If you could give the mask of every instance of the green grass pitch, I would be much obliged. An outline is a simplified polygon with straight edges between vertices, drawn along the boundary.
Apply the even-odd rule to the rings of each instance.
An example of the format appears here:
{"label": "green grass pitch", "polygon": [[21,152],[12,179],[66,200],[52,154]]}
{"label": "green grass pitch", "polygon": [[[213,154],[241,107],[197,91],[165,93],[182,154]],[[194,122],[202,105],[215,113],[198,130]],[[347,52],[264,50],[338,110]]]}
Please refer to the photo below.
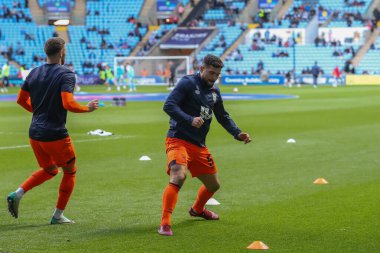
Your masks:
{"label": "green grass pitch", "polygon": [[[281,87],[239,87],[239,93],[274,94],[286,94],[299,95],[298,99],[256,101],[226,101],[225,106],[239,127],[253,136],[253,141],[248,146],[236,141],[214,120],[206,142],[218,165],[222,188],[214,196],[222,205],[208,207],[220,215],[221,221],[207,221],[191,218],[187,212],[194,200],[200,183],[195,179],[188,178],[180,193],[178,203],[173,215],[173,238],[159,236],[156,231],[160,221],[162,192],[169,180],[164,168],[166,160],[164,142],[169,117],[162,111],[163,102],[127,102],[127,107],[113,107],[109,103],[92,114],[69,114],[67,126],[76,147],[78,171],[76,187],[65,213],[67,217],[74,219],[77,224],[52,226],[48,224],[55,205],[61,174],[26,194],[20,205],[20,217],[16,220],[7,213],[5,197],[8,193],[15,190],[37,167],[32,151],[28,146],[28,131],[31,115],[13,102],[0,102],[0,195],[3,199],[0,211],[0,252],[187,252],[250,252],[245,248],[255,240],[262,241],[270,247],[269,252],[336,253],[371,253],[380,251],[379,215],[380,205],[380,117],[380,91],[378,86],[322,88],[305,87],[288,89]],[[116,134],[110,137],[90,137],[86,132],[99,128]],[[139,92],[166,92],[164,87],[142,87]],[[322,176],[330,183],[326,185],[314,185],[313,180]],[[84,92],[105,91],[104,87],[83,87]],[[221,87],[222,92],[232,92],[233,86]],[[148,155],[152,161],[138,161],[142,155]],[[298,142],[291,144],[285,142],[292,137]]]}

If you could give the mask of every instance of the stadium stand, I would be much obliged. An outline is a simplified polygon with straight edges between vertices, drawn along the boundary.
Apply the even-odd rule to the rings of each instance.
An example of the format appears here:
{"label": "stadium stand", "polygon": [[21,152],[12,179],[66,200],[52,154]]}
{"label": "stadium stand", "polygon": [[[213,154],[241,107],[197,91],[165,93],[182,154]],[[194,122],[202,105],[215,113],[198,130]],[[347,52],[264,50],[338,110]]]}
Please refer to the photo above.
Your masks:
{"label": "stadium stand", "polygon": [[319,0],[319,4],[325,7],[330,15],[332,15],[332,20],[329,25],[329,27],[358,27],[362,26],[365,21],[363,17],[371,2],[372,1],[351,1],[353,0],[345,1],[337,1],[323,0]]}
{"label": "stadium stand", "polygon": [[[282,19],[264,23],[257,15],[255,19],[264,28],[251,33],[244,43],[237,45],[237,40],[247,28],[247,24],[236,21],[247,6],[247,1],[240,0],[234,1],[230,0],[220,1],[209,1],[209,7],[186,25],[201,27],[216,27],[217,33],[196,55],[196,60],[200,61],[207,53],[225,57],[226,67],[223,71],[223,75],[246,74],[260,74],[262,69],[269,73],[283,75],[294,67],[297,75],[306,74],[317,60],[325,74],[331,74],[336,65],[342,69],[351,61],[364,43],[364,33],[360,32],[361,41],[353,37],[340,40],[332,40],[329,33],[318,33],[325,26],[333,33],[340,28],[354,27],[359,28],[367,27],[369,32],[376,28],[376,22],[365,18],[372,0],[340,0],[336,1],[322,0],[294,0]],[[86,0],[86,26],[68,26],[68,35],[70,40],[67,45],[68,54],[66,61],[73,65],[78,74],[97,74],[99,67],[105,64],[113,66],[114,56],[128,56],[148,31],[148,27],[137,22],[144,0],[117,0],[113,1],[97,0]],[[0,0],[0,49],[1,53],[0,62],[1,67],[7,60],[12,60],[11,75],[16,76],[18,72],[17,66],[24,65],[28,69],[42,64],[44,60],[43,44],[49,37],[57,36],[54,26],[37,25],[33,21],[30,10],[22,2],[15,0]],[[162,24],[158,29],[153,31],[137,52],[137,56],[148,55],[153,47],[157,46],[165,34],[176,28],[179,24]],[[378,39],[364,57],[356,68],[357,73],[380,73],[377,61],[379,55],[380,40]],[[322,12],[324,16],[320,23],[320,28],[316,27],[317,34],[313,42],[305,43],[305,34],[297,30],[293,36],[290,31],[287,37],[276,35],[276,29],[296,28],[305,30],[313,19]],[[189,4],[189,0],[181,0],[183,6]],[[44,6],[45,0],[38,0],[39,5]],[[71,0],[71,7],[75,7],[75,1]],[[229,49],[235,43],[234,47]]]}
{"label": "stadium stand", "polygon": [[198,61],[201,61],[205,55],[209,54],[213,54],[220,57],[235,41],[242,33],[247,28],[246,24],[236,23],[235,21],[239,14],[246,6],[246,1],[215,1],[209,5],[208,9],[199,20],[200,22],[195,23],[194,26],[216,26],[218,32],[216,36],[211,40],[209,44],[200,51],[196,57]]}
{"label": "stadium stand", "polygon": [[[0,38],[1,46],[0,50],[6,58],[1,60],[4,62],[8,59],[13,60],[29,68],[39,65],[43,60],[45,58],[42,46],[47,38],[53,37],[54,27],[50,26],[36,26],[32,21],[30,10],[23,5],[22,5],[20,1],[2,0],[1,2],[2,6],[0,15],[1,17],[0,22],[1,36]],[[18,71],[15,67],[11,65],[10,75],[17,75]]]}
{"label": "stadium stand", "polygon": [[170,31],[178,27],[178,25],[176,24],[162,24],[158,29],[152,32],[148,39],[141,48],[137,54],[137,56],[147,56],[151,48],[160,43],[162,37]]}
{"label": "stadium stand", "polygon": [[[353,20],[350,26],[368,27],[368,22],[362,18],[371,1],[352,1],[304,0],[294,0],[288,11],[285,15],[282,20],[277,20],[273,23],[269,22],[261,22],[262,27],[267,28],[263,31],[254,33],[249,41],[242,44],[226,58],[226,67],[222,74],[259,74],[258,68],[260,62],[266,72],[274,74],[284,74],[295,66],[296,74],[303,74],[307,73],[317,60],[325,74],[331,74],[334,68],[337,66],[343,69],[347,62],[354,58],[361,45],[365,41],[358,41],[353,37],[348,37],[341,41],[337,40],[332,40],[330,36],[335,31],[334,27],[349,27],[346,20],[351,20],[353,15],[357,16],[359,20]],[[288,38],[282,38],[272,34],[276,32],[273,28],[285,29],[288,28],[299,28],[304,29],[313,17],[319,13],[326,11],[331,17],[332,21],[328,27],[331,27],[329,34],[321,34],[316,37],[313,44],[300,43],[299,39],[299,34],[293,39],[291,34]],[[256,16],[256,21],[263,21]]]}
{"label": "stadium stand", "polygon": [[380,54],[380,38],[378,38],[375,44],[373,44],[368,52],[356,68],[356,73],[359,74],[380,74],[380,68],[379,64]]}
{"label": "stadium stand", "polygon": [[133,48],[137,46],[138,43],[147,31],[147,27],[144,27],[136,21],[143,4],[143,0],[131,1],[114,0],[116,1],[87,1],[86,5],[87,9],[86,26],[69,26],[70,42],[67,47],[69,52],[67,62],[72,62],[78,74],[91,73],[97,73],[99,64],[105,63],[113,67],[113,60],[115,56],[128,56]]}

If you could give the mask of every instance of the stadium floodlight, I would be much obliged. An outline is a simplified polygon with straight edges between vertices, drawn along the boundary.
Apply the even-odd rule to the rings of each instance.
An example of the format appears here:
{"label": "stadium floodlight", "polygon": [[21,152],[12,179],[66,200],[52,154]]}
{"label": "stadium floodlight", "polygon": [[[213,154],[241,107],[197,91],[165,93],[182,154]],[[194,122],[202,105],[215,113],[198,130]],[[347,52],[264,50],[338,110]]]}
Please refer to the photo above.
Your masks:
{"label": "stadium floodlight", "polygon": [[138,85],[164,85],[168,84],[171,69],[175,71],[175,80],[178,80],[185,75],[191,74],[190,61],[190,56],[142,56],[140,57],[114,57],[114,71],[116,79],[119,84],[124,82],[127,83],[128,76],[127,69],[128,69],[127,65],[133,66],[134,74],[133,81]]}

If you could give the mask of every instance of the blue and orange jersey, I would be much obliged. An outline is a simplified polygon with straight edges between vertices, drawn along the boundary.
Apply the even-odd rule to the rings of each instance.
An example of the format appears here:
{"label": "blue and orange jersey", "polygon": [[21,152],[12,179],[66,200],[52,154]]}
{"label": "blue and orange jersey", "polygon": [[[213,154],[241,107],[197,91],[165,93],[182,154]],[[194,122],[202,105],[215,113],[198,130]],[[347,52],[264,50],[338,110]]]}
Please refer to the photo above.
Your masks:
{"label": "blue and orange jersey", "polygon": [[[68,136],[68,132],[65,126],[66,122],[67,112],[62,101],[62,94],[69,94],[71,98],[75,85],[75,73],[66,67],[59,64],[45,64],[32,70],[26,79],[21,88],[18,101],[22,106],[33,113],[32,121],[29,130],[29,137],[34,140],[41,141],[53,141],[62,139]],[[22,99],[20,96],[26,97],[25,93],[30,96],[29,102],[30,108],[22,104]],[[84,111],[87,109],[81,109]]]}
{"label": "blue and orange jersey", "polygon": [[[205,82],[204,84],[199,74],[184,76],[170,94],[164,105],[164,110],[170,117],[170,127],[166,137],[177,138],[185,140],[202,147],[206,146],[205,141],[211,123],[213,112],[218,122],[236,139],[241,131],[224,108],[222,97],[219,89],[216,85],[209,87]],[[205,121],[201,128],[192,127],[192,122],[195,117],[200,117]]]}

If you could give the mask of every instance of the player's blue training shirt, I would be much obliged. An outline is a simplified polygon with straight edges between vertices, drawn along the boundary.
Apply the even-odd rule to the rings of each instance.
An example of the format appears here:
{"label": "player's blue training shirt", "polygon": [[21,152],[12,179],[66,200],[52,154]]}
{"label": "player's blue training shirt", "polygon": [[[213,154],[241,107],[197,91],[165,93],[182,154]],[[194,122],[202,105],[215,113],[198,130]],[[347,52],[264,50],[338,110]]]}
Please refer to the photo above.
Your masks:
{"label": "player's blue training shirt", "polygon": [[[236,139],[241,131],[230,117],[224,108],[222,99],[219,88],[214,85],[213,87],[209,87],[206,83],[203,82],[199,74],[184,76],[170,94],[165,103],[163,109],[170,117],[170,127],[166,137],[183,139],[199,146],[205,147],[205,139],[210,127],[213,111],[219,123]],[[202,117],[204,123],[200,129],[192,126],[193,117]]]}
{"label": "player's blue training shirt", "polygon": [[65,126],[67,114],[67,110],[64,109],[62,102],[61,92],[68,92],[73,93],[75,85],[75,73],[66,67],[59,64],[45,64],[32,70],[26,79],[21,88],[30,93],[31,102],[33,110],[33,116],[29,131],[29,137],[34,140],[41,141],[53,141],[62,139],[68,136],[68,132]]}

